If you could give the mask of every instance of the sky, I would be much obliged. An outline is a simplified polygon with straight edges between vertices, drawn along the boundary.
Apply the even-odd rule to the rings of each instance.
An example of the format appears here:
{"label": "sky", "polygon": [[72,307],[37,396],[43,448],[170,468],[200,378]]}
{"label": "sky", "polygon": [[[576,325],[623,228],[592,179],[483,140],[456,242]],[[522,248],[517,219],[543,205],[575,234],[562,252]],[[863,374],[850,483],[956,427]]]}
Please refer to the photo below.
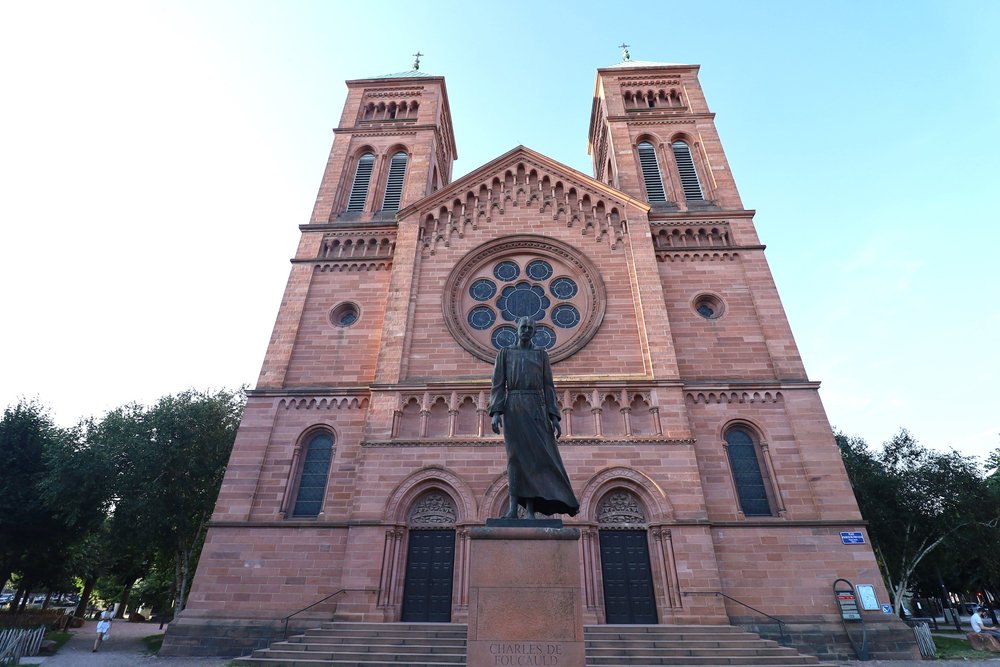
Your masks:
{"label": "sky", "polygon": [[180,390],[255,385],[298,240],[298,225],[307,223],[346,94],[345,80],[408,70],[417,49],[424,53],[421,71],[446,77],[459,156],[454,179],[522,144],[588,174],[587,133],[596,69],[616,63],[624,40],[635,60],[701,64],[700,78],[745,206],[757,210],[755,222],[809,376],[822,382],[821,395],[833,426],[877,445],[905,427],[924,445],[982,457],[1000,446],[1000,414],[993,384],[1000,373],[997,182],[1000,175],[999,3],[962,1],[808,2],[464,2],[148,1],[28,2],[0,2],[0,406],[37,396],[64,426],[132,401],[147,403]]}

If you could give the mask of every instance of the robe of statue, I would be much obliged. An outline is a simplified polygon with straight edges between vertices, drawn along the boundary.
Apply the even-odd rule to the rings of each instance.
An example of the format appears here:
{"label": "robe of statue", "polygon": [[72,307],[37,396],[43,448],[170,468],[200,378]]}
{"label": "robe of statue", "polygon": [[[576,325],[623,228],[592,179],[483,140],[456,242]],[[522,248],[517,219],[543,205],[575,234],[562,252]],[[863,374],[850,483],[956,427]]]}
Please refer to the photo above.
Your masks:
{"label": "robe of statue", "polygon": [[526,499],[534,499],[534,510],[546,515],[559,514],[577,515],[579,507],[557,447],[550,419],[560,419],[549,359],[544,349],[513,347],[500,350],[494,367],[489,408],[490,416],[499,413],[503,415],[503,433],[508,462],[509,493],[519,498],[522,505]]}

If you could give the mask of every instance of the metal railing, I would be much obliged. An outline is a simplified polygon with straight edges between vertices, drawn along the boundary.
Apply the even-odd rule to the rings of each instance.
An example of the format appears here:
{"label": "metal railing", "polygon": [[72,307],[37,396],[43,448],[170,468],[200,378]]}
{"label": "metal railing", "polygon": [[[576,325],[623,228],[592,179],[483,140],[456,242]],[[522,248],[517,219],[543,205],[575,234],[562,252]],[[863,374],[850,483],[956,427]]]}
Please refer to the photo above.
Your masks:
{"label": "metal railing", "polygon": [[352,592],[360,592],[375,593],[378,589],[341,589],[315,602],[308,606],[290,614],[282,619],[283,623],[283,638],[287,639],[288,627],[289,620],[293,617],[335,597],[342,594]]}
{"label": "metal railing", "polygon": [[781,620],[749,605],[726,594],[719,591],[689,591],[684,593],[684,596],[693,595],[710,595],[724,598],[740,605],[772,620],[776,622],[778,626],[780,635],[779,643],[782,645],[787,645],[787,640],[784,629],[785,623]]}

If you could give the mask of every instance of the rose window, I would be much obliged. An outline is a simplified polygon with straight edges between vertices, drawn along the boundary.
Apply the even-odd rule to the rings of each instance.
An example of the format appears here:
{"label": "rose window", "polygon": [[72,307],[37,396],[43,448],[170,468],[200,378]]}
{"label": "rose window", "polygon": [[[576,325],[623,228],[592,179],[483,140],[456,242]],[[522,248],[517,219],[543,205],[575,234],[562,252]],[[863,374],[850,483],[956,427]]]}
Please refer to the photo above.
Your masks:
{"label": "rose window", "polygon": [[519,236],[496,240],[482,246],[460,262],[453,271],[446,286],[444,310],[447,327],[462,346],[483,360],[492,361],[499,349],[515,346],[518,340],[515,322],[522,317],[531,317],[537,322],[533,342],[536,347],[549,350],[553,361],[557,361],[580,349],[596,332],[603,318],[605,298],[604,286],[594,265],[575,249],[546,237]]}
{"label": "rose window", "polygon": [[538,322],[544,319],[551,302],[545,295],[545,290],[539,285],[526,282],[520,282],[513,286],[503,288],[500,298],[495,302],[505,321],[515,321],[522,317],[529,317]]}

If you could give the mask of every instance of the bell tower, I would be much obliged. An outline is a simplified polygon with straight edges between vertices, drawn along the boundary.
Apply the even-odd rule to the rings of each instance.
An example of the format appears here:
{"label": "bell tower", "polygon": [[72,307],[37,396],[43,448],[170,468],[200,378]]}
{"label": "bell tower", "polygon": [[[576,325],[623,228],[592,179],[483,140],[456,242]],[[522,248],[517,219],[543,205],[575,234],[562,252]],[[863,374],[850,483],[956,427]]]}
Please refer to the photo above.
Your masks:
{"label": "bell tower", "polygon": [[709,109],[697,77],[700,66],[628,60],[627,50],[623,62],[597,71],[589,134],[588,152],[592,157],[595,178],[652,204],[651,216],[671,212],[742,209],[742,205]]}
{"label": "bell tower", "polygon": [[448,184],[451,179],[452,163],[457,157],[450,110],[444,78],[423,73],[416,62],[412,71],[347,81],[348,94],[318,194],[310,224],[318,224],[393,221],[398,210]]}

